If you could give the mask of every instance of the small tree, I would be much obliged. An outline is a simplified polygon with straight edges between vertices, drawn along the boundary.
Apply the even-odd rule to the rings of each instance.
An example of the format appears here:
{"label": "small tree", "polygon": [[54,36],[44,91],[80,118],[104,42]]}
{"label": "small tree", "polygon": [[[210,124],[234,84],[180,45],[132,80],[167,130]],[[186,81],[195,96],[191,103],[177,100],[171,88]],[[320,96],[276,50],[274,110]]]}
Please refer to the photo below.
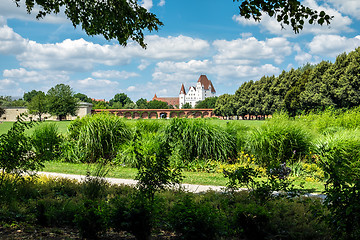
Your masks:
{"label": "small tree", "polygon": [[67,116],[69,114],[74,116],[78,107],[77,98],[74,97],[74,93],[70,87],[71,86],[63,84],[59,84],[47,91],[46,99],[47,97],[47,107],[48,111],[51,115],[55,115],[58,116],[58,119],[61,120]]}
{"label": "small tree", "polygon": [[146,99],[142,98],[141,98],[136,101],[136,105],[138,109],[147,109],[148,107],[148,103]]}
{"label": "small tree", "polygon": [[36,96],[32,97],[31,101],[29,102],[28,107],[29,113],[33,114],[38,116],[40,121],[42,120],[42,114],[48,113],[47,112],[46,98],[45,93],[41,92],[39,92]]}
{"label": "small tree", "polygon": [[207,108],[212,109],[210,108],[215,108],[216,100],[217,102],[218,97],[209,97],[202,101],[197,102],[195,108],[199,109],[200,108]]}
{"label": "small tree", "polygon": [[192,107],[190,103],[185,103],[182,107],[182,109],[192,109]]}
{"label": "small tree", "polygon": [[2,103],[1,99],[0,101],[0,117],[5,113],[5,109],[4,109],[1,107]]}
{"label": "small tree", "polygon": [[41,93],[44,93],[41,91],[33,90],[29,92],[25,92],[23,96],[23,100],[27,102],[31,102],[32,98]]}

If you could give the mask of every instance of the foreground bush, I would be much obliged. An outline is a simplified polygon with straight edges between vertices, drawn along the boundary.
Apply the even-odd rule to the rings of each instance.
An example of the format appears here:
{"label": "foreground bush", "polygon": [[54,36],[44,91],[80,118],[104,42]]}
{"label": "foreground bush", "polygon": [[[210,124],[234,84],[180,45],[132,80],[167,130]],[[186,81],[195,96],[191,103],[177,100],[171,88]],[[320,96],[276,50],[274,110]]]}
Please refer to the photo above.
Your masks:
{"label": "foreground bush", "polygon": [[170,233],[176,239],[259,239],[258,237],[265,239],[330,239],[330,232],[324,220],[327,213],[321,210],[321,205],[319,201],[309,198],[281,199],[269,200],[262,206],[254,204],[248,197],[246,192],[237,192],[230,194],[211,192],[199,194],[184,193],[180,191],[167,191],[160,193],[156,193],[155,198],[151,205],[139,195],[136,189],[125,186],[108,186],[103,194],[98,195],[96,199],[88,199],[82,183],[71,180],[61,179],[50,179],[42,177],[36,179],[27,178],[21,181],[0,185],[0,191],[7,195],[0,198],[0,221],[2,225],[15,223],[38,224],[49,226],[76,228],[81,237],[93,238],[101,238],[104,233],[108,233],[110,228],[120,232],[125,231],[139,239],[148,239],[152,235],[165,231]]}

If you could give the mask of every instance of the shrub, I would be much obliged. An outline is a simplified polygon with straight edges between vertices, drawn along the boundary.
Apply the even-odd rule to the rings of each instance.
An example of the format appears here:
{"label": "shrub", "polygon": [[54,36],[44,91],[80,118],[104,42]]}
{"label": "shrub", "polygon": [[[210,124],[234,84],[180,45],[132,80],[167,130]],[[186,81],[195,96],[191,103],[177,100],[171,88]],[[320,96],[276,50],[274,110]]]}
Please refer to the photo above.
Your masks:
{"label": "shrub", "polygon": [[48,123],[44,123],[40,125],[39,125],[35,128],[31,138],[33,146],[34,146],[36,157],[42,160],[52,160],[59,155],[59,147],[61,143],[62,140],[60,135],[59,134],[57,125],[53,123],[52,124]]}
{"label": "shrub", "polygon": [[141,240],[146,240],[150,238],[153,222],[154,216],[152,210],[154,206],[142,198],[139,198],[139,195],[132,195],[127,197],[119,196],[112,200],[112,211],[110,219],[111,225],[116,231],[126,231],[134,235],[136,239]]}
{"label": "shrub", "polygon": [[254,129],[249,135],[247,145],[247,150],[252,154],[254,154],[258,164],[270,168],[285,162],[290,163],[308,154],[311,144],[311,135],[302,125],[290,120],[286,115],[275,115],[274,118],[268,121],[258,128]]}
{"label": "shrub", "polygon": [[74,221],[78,228],[82,237],[88,239],[98,239],[99,235],[107,230],[108,224],[108,220],[109,210],[104,202],[100,202],[91,200],[84,200],[83,206],[79,210],[78,214],[75,215],[75,219]]}
{"label": "shrub", "polygon": [[329,222],[335,231],[334,234],[337,239],[360,239],[360,204],[358,199],[360,198],[360,173],[359,171],[360,163],[359,159],[360,155],[360,147],[359,130],[345,130],[345,131],[334,133],[336,134],[326,136],[317,143],[316,149],[320,156],[327,180],[325,186],[325,193],[327,196],[325,200],[326,205],[330,211],[329,218]]}
{"label": "shrub", "polygon": [[[0,136],[0,168],[3,173],[10,173],[17,174],[19,177],[22,172],[37,170],[44,166],[40,160],[36,158],[32,151],[32,145],[29,137],[25,134],[25,130],[31,128],[34,124],[34,122],[26,122],[21,118],[24,116],[20,116],[7,133]],[[2,173],[0,176],[0,184],[7,175]]]}
{"label": "shrub", "polygon": [[175,204],[170,210],[169,217],[169,223],[171,227],[176,233],[180,234],[179,238],[189,240],[194,239],[199,240],[204,239],[216,239],[217,234],[220,232],[218,223],[219,223],[217,216],[216,211],[212,208],[205,202],[195,202],[190,195],[185,195],[182,199],[178,200]]}
{"label": "shrub", "polygon": [[234,217],[233,222],[231,226],[235,232],[235,234],[241,237],[245,237],[245,238],[250,240],[255,239],[253,240],[260,239],[265,239],[268,230],[269,214],[265,208],[261,206],[254,204],[239,204],[234,210]]}

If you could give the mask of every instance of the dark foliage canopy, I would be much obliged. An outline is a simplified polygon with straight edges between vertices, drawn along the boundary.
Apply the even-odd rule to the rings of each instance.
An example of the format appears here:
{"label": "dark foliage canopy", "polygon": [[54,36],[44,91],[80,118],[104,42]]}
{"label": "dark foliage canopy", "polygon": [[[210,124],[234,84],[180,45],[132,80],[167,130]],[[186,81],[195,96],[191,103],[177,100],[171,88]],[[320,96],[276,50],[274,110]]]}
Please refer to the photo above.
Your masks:
{"label": "dark foliage canopy", "polygon": [[297,0],[232,0],[240,3],[239,9],[240,11],[240,15],[248,19],[252,18],[256,21],[260,21],[263,14],[267,14],[271,17],[276,17],[277,21],[284,27],[284,25],[290,25],[295,33],[299,33],[299,31],[303,29],[306,20],[310,24],[316,24],[323,25],[324,23],[329,24],[333,17],[328,15],[323,11],[319,12],[303,5]]}
{"label": "dark foliage canopy", "polygon": [[[147,47],[144,41],[144,35],[143,31],[146,29],[151,32],[151,31],[158,30],[163,24],[154,14],[149,12],[144,8],[140,6],[136,0],[26,0],[25,4],[28,12],[33,11],[35,7],[41,8],[37,14],[37,19],[42,18],[49,14],[58,14],[63,8],[67,17],[72,23],[74,27],[81,26],[89,36],[98,35],[103,35],[106,40],[116,39],[120,44],[125,46],[128,40],[130,39],[139,43],[143,48]],[[18,6],[22,0],[14,0]]]}
{"label": "dark foliage canopy", "polygon": [[[57,14],[63,9],[66,16],[72,23],[74,27],[81,26],[89,36],[98,35],[103,35],[105,39],[110,40],[115,39],[122,45],[126,46],[129,40],[137,41],[144,49],[147,45],[144,41],[144,30],[153,31],[158,31],[163,24],[155,15],[139,5],[137,0],[26,0],[25,2],[28,13],[32,12],[35,8],[39,8],[36,18],[40,19],[49,14]],[[302,29],[306,20],[311,24],[329,24],[332,18],[323,11],[319,12],[303,5],[297,0],[232,0],[235,2],[240,2],[240,15],[248,19],[252,17],[257,21],[260,21],[263,14],[267,14],[272,17],[276,17],[277,21],[282,25],[290,25],[296,34]],[[19,6],[22,0],[12,0]]]}

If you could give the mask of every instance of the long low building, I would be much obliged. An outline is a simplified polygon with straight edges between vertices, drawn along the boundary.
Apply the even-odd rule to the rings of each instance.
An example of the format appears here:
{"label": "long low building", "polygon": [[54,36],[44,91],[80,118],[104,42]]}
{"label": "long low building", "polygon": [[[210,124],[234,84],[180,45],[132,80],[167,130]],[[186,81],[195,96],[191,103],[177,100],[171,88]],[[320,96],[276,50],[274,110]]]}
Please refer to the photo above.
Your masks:
{"label": "long low building", "polygon": [[[13,107],[4,107],[5,112],[0,118],[0,122],[3,121],[7,121],[11,122],[12,121],[16,121],[18,116],[20,115],[28,112],[28,109],[24,107],[17,107],[19,108]],[[92,104],[90,103],[81,102],[77,111],[75,116],[67,115],[65,120],[73,120],[77,118],[78,117],[82,117],[91,114],[92,108]],[[52,116],[49,114],[44,114],[43,113],[42,118],[48,120],[54,120],[54,121],[58,120],[56,116]],[[29,120],[33,119],[34,120],[38,120],[38,116],[29,114],[28,115],[25,119],[25,120]]]}

